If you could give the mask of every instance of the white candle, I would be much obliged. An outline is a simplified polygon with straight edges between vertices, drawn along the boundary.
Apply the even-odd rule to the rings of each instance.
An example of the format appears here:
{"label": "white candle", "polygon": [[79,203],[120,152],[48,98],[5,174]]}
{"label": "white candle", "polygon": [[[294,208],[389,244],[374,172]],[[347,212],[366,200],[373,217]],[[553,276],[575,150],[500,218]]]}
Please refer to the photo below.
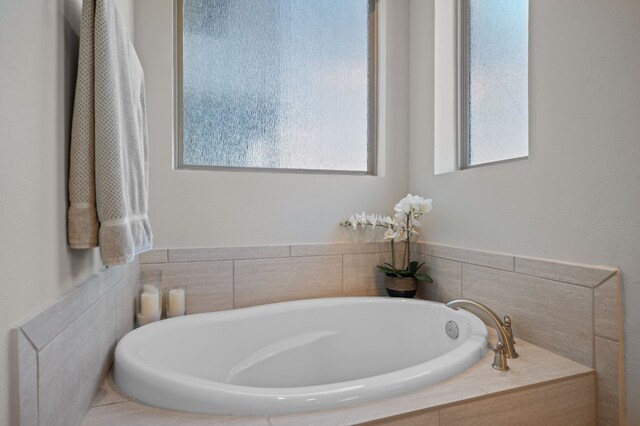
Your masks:
{"label": "white candle", "polygon": [[169,291],[169,315],[174,316],[180,316],[185,314],[185,293],[184,289],[173,289]]}
{"label": "white candle", "polygon": [[141,314],[144,316],[156,316],[159,314],[160,310],[159,293],[157,292],[153,293],[145,292],[141,296]]}
{"label": "white candle", "polygon": [[146,293],[158,293],[158,288],[153,285],[149,284],[145,284],[144,286],[143,284],[143,292]]}

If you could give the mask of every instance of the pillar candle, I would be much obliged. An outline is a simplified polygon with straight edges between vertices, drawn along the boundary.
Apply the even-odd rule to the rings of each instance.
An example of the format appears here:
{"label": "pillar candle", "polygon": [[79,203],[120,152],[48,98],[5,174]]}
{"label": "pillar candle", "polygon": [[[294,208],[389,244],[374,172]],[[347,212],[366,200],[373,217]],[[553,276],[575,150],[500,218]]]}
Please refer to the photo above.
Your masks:
{"label": "pillar candle", "polygon": [[169,314],[172,316],[179,316],[185,314],[185,293],[184,289],[173,289],[169,291]]}
{"label": "pillar candle", "polygon": [[158,288],[153,285],[149,284],[145,284],[144,286],[143,284],[143,292],[146,293],[158,293]]}
{"label": "pillar candle", "polygon": [[141,314],[144,316],[155,316],[159,314],[160,307],[159,296],[159,292],[152,293],[144,292],[141,296]]}

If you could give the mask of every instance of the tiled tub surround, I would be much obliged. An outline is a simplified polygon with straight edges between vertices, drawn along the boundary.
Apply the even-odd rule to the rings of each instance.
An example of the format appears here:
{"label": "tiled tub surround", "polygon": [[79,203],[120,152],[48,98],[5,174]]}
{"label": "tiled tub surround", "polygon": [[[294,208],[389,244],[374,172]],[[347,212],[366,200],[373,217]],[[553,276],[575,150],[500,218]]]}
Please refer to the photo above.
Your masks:
{"label": "tiled tub surround", "polygon": [[14,348],[17,352],[18,368],[18,421],[20,425],[71,425],[78,424],[91,405],[93,398],[112,362],[114,348],[117,340],[133,328],[140,270],[139,261],[130,264],[107,268],[57,301],[44,311],[24,322],[14,329]]}
{"label": "tiled tub surround", "polygon": [[[592,368],[597,372],[599,424],[624,424],[623,393],[624,385],[619,272],[612,268],[576,265],[433,244],[417,243],[414,249],[420,260],[424,262],[435,283],[420,287],[419,297],[445,302],[460,297],[474,299],[486,304],[502,315],[509,313],[513,321],[516,336]],[[390,260],[389,243],[373,242],[248,247],[158,250],[141,255],[142,270],[162,269],[164,286],[185,285],[187,294],[187,314],[244,307],[280,301],[320,297],[385,295],[384,282],[374,265]]]}
{"label": "tiled tub surround", "polygon": [[500,373],[491,367],[493,352],[488,352],[482,360],[461,375],[435,385],[396,397],[338,409],[298,414],[267,416],[209,416],[168,411],[140,404],[119,393],[108,377],[83,422],[83,426],[139,426],[231,424],[271,426],[381,424],[433,426],[442,425],[467,425],[471,426],[500,424],[530,426],[548,425],[569,426],[587,426],[596,424],[595,401],[595,377],[592,369],[521,340],[519,344],[520,358],[510,361],[513,370]]}
{"label": "tiled tub surround", "polygon": [[[186,288],[188,313],[216,311],[278,301],[333,296],[384,295],[384,283],[374,266],[382,261],[389,261],[388,243],[381,242],[226,248],[158,250],[142,255],[140,268],[137,264],[108,269],[16,329],[15,339],[19,364],[20,424],[43,424],[75,424],[91,404],[92,394],[111,361],[114,342],[133,327],[139,270],[162,269],[164,287],[179,285]],[[513,319],[516,336],[595,369],[597,374],[599,424],[622,424],[621,394],[623,375],[619,273],[614,269],[578,266],[431,244],[418,244],[414,247],[436,282],[421,288],[421,297],[442,301],[463,297],[476,299],[487,304],[501,314],[509,313]],[[510,361],[513,369],[505,374],[516,377],[519,360]],[[441,421],[448,418],[447,407],[437,410]],[[135,411],[150,411],[144,406],[128,406]],[[433,417],[432,410],[426,410],[424,419]],[[390,408],[387,416],[402,414]],[[501,374],[490,370],[496,378]]]}
{"label": "tiled tub surround", "polygon": [[509,314],[513,322],[516,336],[597,370],[597,410],[599,425],[624,425],[624,373],[620,274],[616,269],[578,265],[492,253],[482,252],[433,244],[418,243],[416,249],[431,270],[438,274],[445,265],[449,268],[447,276],[456,278],[449,280],[438,279],[433,286],[426,286],[422,295],[433,300],[446,301],[452,298],[462,297],[479,301],[493,307],[501,314]]}

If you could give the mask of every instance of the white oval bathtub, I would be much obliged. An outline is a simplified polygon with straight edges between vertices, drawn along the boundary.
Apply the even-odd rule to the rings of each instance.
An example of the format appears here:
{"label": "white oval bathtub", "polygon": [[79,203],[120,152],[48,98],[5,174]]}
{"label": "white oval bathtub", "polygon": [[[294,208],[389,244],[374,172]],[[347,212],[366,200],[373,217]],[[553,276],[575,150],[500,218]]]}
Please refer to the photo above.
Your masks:
{"label": "white oval bathtub", "polygon": [[[119,341],[115,355],[114,380],[123,392],[140,401],[157,407],[197,413],[251,415],[279,414],[326,409],[394,396],[436,383],[461,373],[482,358],[487,349],[487,328],[477,317],[465,311],[455,311],[439,303],[409,299],[377,298],[338,298],[295,301],[221,312],[193,315],[163,321],[135,329]],[[457,340],[447,336],[444,325],[453,320],[460,330]]]}

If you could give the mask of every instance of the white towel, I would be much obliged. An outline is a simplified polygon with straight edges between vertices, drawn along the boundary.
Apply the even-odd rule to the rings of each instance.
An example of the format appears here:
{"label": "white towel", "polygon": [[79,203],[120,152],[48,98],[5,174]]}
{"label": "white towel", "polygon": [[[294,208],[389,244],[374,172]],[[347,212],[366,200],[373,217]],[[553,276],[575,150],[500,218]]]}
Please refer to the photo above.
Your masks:
{"label": "white towel", "polygon": [[105,265],[114,265],[133,261],[136,255],[152,248],[152,235],[147,215],[148,161],[148,150],[143,71],[125,28],[112,0],[83,0],[78,71],[73,117],[70,155],[68,233],[70,247],[79,249],[100,246],[102,260]]}

